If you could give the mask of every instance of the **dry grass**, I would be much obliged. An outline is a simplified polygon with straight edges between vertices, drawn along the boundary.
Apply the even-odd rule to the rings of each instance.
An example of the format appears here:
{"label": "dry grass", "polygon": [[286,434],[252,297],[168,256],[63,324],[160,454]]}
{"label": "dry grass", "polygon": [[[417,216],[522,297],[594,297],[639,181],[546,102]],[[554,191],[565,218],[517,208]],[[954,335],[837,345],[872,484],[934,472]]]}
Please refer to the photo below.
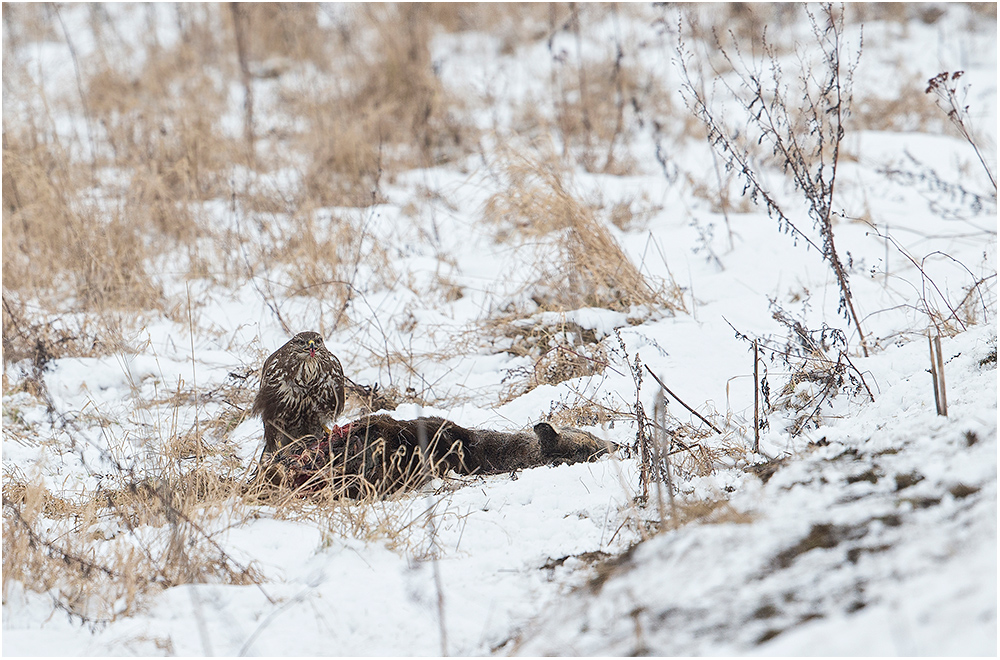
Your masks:
{"label": "dry grass", "polygon": [[[366,207],[385,198],[380,190],[404,170],[455,161],[479,150],[479,136],[466,107],[471,101],[444,89],[431,58],[430,40],[442,31],[488,30],[503,36],[503,53],[560,33],[572,35],[626,8],[561,5],[353,5],[330,9],[308,4],[248,5],[238,9],[212,5],[113,8],[94,4],[81,13],[88,36],[64,28],[68,8],[18,6],[5,13],[5,98],[11,107],[40,110],[5,114],[3,154],[3,268],[5,301],[15,296],[38,307],[44,323],[69,311],[117,315],[178,307],[164,295],[164,262],[180,277],[236,286],[253,274],[269,282],[263,294],[277,310],[283,297],[308,296],[323,300],[339,319],[356,289],[360,262],[376,274],[364,280],[375,288],[396,281],[386,251],[365,238],[363,217],[320,217],[317,210],[332,206]],[[625,305],[655,302],[665,291],[651,289],[623,254],[596,210],[567,194],[560,177],[547,173],[532,188],[525,212],[549,208],[558,214],[560,267],[539,275],[539,293],[553,308],[626,300]],[[568,149],[589,151],[587,168],[605,171],[627,168],[622,148],[635,125],[627,98],[654,105],[668,101],[628,55],[555,66],[553,105]],[[78,83],[57,93],[40,88],[18,55],[17,46],[44,37],[71,53]],[[250,130],[255,148],[249,151],[239,105],[230,97],[248,81],[270,85],[275,94],[256,99]],[[639,226],[649,212],[623,201],[609,213],[619,228]],[[123,38],[122,28],[139,17],[146,31],[138,42]],[[566,301],[542,291],[545,278],[561,290],[562,277],[571,279]],[[54,118],[67,112],[81,120],[73,132],[58,128]],[[218,204],[229,206],[235,226],[218,221]],[[159,40],[163,28],[180,32],[176,43]],[[85,55],[80,46],[90,37],[96,47]],[[442,283],[445,300],[461,293]],[[238,57],[238,32],[245,36],[242,57]]]}
{"label": "dry grass", "polygon": [[484,218],[498,227],[497,240],[505,241],[519,235],[529,238],[548,240],[557,254],[551,265],[543,268],[532,286],[532,297],[542,309],[561,311],[590,307],[628,311],[632,307],[644,306],[673,311],[685,311],[681,289],[673,282],[653,285],[624,252],[606,225],[598,219],[593,206],[583,203],[569,191],[565,175],[553,161],[533,160],[508,152],[503,163],[500,191],[492,196],[486,204]]}
{"label": "dry grass", "polygon": [[[165,303],[153,262],[168,255],[192,277],[207,277],[230,285],[263,263],[290,265],[288,289],[329,296],[323,282],[345,279],[345,255],[363,239],[357,223],[346,222],[319,229],[313,213],[326,205],[367,206],[380,199],[379,186],[402,170],[442,163],[464,155],[475,143],[475,133],[462,120],[461,102],[444,90],[434,71],[427,44],[446,11],[421,5],[348,7],[322,28],[316,5],[246,5],[238,19],[248,44],[244,58],[251,79],[273,79],[279,100],[277,108],[257,108],[257,115],[288,118],[271,129],[252,124],[256,150],[248,152],[245,132],[232,121],[231,88],[241,80],[234,15],[227,6],[184,5],[173,8],[129,8],[118,12],[97,4],[85,10],[96,48],[84,58],[73,44],[82,37],[62,30],[62,9],[18,7],[5,15],[5,102],[41,110],[43,114],[5,113],[3,151],[3,270],[5,291],[48,301],[52,310],[160,309]],[[11,45],[44,35],[71,50],[80,84],[54,96],[37,87]],[[247,250],[247,231],[219,226],[202,203],[229,199],[240,214],[289,239],[269,252]],[[149,35],[136,46],[121,39],[122,16],[144,12]],[[283,168],[299,171],[302,180],[276,188],[260,179]],[[181,38],[172,46],[162,46],[155,35],[163,23],[175,22]],[[83,120],[75,134],[57,128],[56,113],[67,111]],[[234,171],[249,166],[256,176],[234,187]]]}
{"label": "dry grass", "polygon": [[500,396],[500,402],[505,403],[517,398],[543,384],[557,384],[570,379],[602,373],[608,364],[608,353],[597,340],[593,331],[585,329],[574,323],[563,321],[555,326],[512,318],[496,318],[487,322],[494,332],[510,342],[505,352],[517,357],[524,357],[531,360],[530,366],[509,371],[504,380],[504,388]]}
{"label": "dry grass", "polygon": [[[92,59],[76,61],[81,85],[53,99],[34,86],[4,88],[14,102],[43,109],[43,115],[5,114],[3,151],[4,171],[4,292],[16,291],[26,298],[46,299],[53,308],[65,300],[71,308],[99,312],[110,309],[157,309],[163,303],[160,285],[149,271],[153,240],[189,244],[199,236],[196,220],[184,203],[219,194],[220,171],[228,157],[218,126],[207,118],[221,115],[223,93],[187,48],[150,52],[145,68],[136,75],[119,67],[132,64],[109,34]],[[53,116],[60,107],[75,105],[87,128],[75,137],[58,128]],[[100,6],[90,8],[93,25],[104,25]],[[48,8],[48,19],[61,34],[58,10]],[[15,57],[12,75],[23,77]]]}
{"label": "dry grass", "polygon": [[[635,56],[639,46],[627,42],[620,32],[620,22],[629,17],[645,17],[645,9],[627,5],[611,5],[549,4],[547,18],[548,28],[546,36],[551,65],[547,93],[529,98],[518,108],[513,128],[516,133],[534,137],[553,135],[558,136],[563,160],[577,164],[589,172],[619,175],[634,174],[637,162],[627,147],[631,139],[642,127],[644,111],[664,116],[674,114],[670,98],[663,86],[659,75],[642,67]],[[612,44],[584,37],[587,27],[610,23],[615,26]]]}
{"label": "dry grass", "polygon": [[670,520],[670,527],[674,528],[680,526],[697,522],[704,524],[723,524],[727,523],[746,524],[753,521],[753,516],[747,513],[738,511],[731,506],[727,500],[721,499],[707,499],[703,500],[685,500],[677,505],[677,517]]}
{"label": "dry grass", "polygon": [[571,404],[561,401],[553,402],[548,412],[545,416],[545,420],[555,426],[582,427],[595,427],[633,419],[635,417],[622,407],[592,399],[576,393],[575,402]]}
{"label": "dry grass", "polygon": [[460,520],[469,514],[452,508],[450,493],[465,484],[458,479],[445,482],[437,480],[423,486],[422,492],[399,493],[387,496],[372,495],[356,499],[346,499],[328,489],[307,499],[303,498],[288,499],[286,494],[278,496],[276,517],[291,520],[305,520],[317,525],[323,531],[323,545],[328,546],[345,536],[383,544],[390,549],[422,561],[439,556],[442,550],[435,540],[435,527]]}
{"label": "dry grass", "polygon": [[609,222],[623,232],[636,231],[645,229],[651,219],[663,210],[663,206],[653,203],[644,191],[640,196],[630,196],[619,200],[610,205],[610,209],[607,205],[602,204],[601,209],[606,215]]}
{"label": "dry grass", "polygon": [[498,3],[446,2],[448,3],[424,3],[425,10],[435,23],[443,30],[451,33],[467,31],[488,32],[501,40],[500,50],[501,54],[511,54],[517,47],[545,39],[549,35],[551,14],[566,5],[522,2]]}
{"label": "dry grass", "polygon": [[160,293],[146,272],[143,257],[146,251],[139,227],[118,213],[106,214],[72,196],[86,184],[86,176],[81,167],[74,165],[57,144],[38,144],[29,137],[5,130],[4,144],[3,275],[5,288],[29,296],[45,293],[61,298],[72,296],[83,309],[101,309],[133,305],[151,308],[159,305]]}
{"label": "dry grass", "polygon": [[[3,480],[3,591],[5,600],[13,587],[51,595],[55,604],[82,623],[98,626],[135,613],[164,589],[181,584],[212,583],[244,585],[261,584],[263,578],[255,566],[235,560],[217,541],[221,532],[258,516],[262,508],[278,520],[307,520],[319,525],[328,539],[349,535],[426,557],[439,550],[428,540],[428,520],[461,515],[450,509],[447,491],[458,485],[429,484],[437,495],[431,507],[414,495],[401,492],[391,497],[376,492],[350,500],[331,488],[310,494],[256,485],[227,442],[216,439],[233,420],[225,412],[180,432],[172,427],[152,430],[167,437],[133,440],[133,444],[150,446],[150,450],[128,465],[109,452],[114,468],[101,478],[99,487],[56,493],[42,481],[29,479],[16,468],[5,468]],[[158,404],[177,405],[186,393],[180,392]],[[415,474],[413,488],[426,481]]]}
{"label": "dry grass", "polygon": [[[848,21],[854,23],[869,23],[880,20],[896,22],[904,26],[911,20],[916,19],[927,25],[935,25],[946,12],[942,7],[927,3],[912,3],[890,2],[888,3],[853,3],[846,6],[845,16]],[[972,16],[970,20],[975,21],[981,18],[996,21],[996,3],[966,3],[972,11]]]}
{"label": "dry grass", "polygon": [[247,3],[239,7],[239,11],[244,12],[247,33],[253,37],[247,40],[248,59],[255,64],[254,74],[263,77],[280,74],[288,62],[307,62],[322,68],[330,66],[324,44],[329,35],[319,26],[319,15],[323,10],[319,5],[310,3]]}
{"label": "dry grass", "polygon": [[855,98],[847,130],[862,130],[916,132],[944,132],[947,128],[947,123],[931,97],[925,93],[927,76],[915,75],[901,85],[899,94],[894,95],[890,98],[881,98],[868,96]]}
{"label": "dry grass", "polygon": [[308,296],[318,298],[328,305],[334,319],[341,319],[343,311],[355,292],[359,268],[363,268],[367,287],[385,288],[394,281],[394,272],[387,249],[365,236],[363,218],[353,211],[342,214],[319,213],[316,209],[303,209],[289,219],[290,231],[282,224],[274,226],[267,242],[274,247],[263,252],[262,263],[283,264],[288,296]]}
{"label": "dry grass", "polygon": [[[388,498],[377,492],[350,500],[330,489],[305,497],[305,493],[256,488],[228,433],[245,419],[254,391],[254,372],[237,373],[219,388],[197,391],[179,382],[176,390],[157,392],[153,399],[136,398],[131,418],[151,419],[150,423],[128,428],[122,438],[106,437],[109,449],[101,452],[110,467],[97,476],[97,485],[55,491],[49,483],[27,477],[15,467],[5,466],[3,481],[3,591],[5,599],[23,590],[50,595],[55,606],[82,623],[97,627],[140,611],[155,595],[172,586],[195,583],[261,584],[263,578],[254,565],[244,564],[227,553],[218,540],[225,529],[241,526],[264,511],[278,519],[307,520],[323,529],[328,539],[348,535],[379,542],[423,558],[440,551],[428,536],[428,520],[460,514],[449,510],[447,494],[438,483],[433,507],[405,493]],[[38,430],[18,415],[20,400],[12,405],[5,392],[4,442],[59,444],[59,439],[39,439]],[[102,413],[95,409],[66,417],[68,441],[90,423],[101,423]],[[27,358],[44,370],[51,329],[34,330],[43,342]],[[40,401],[48,398],[44,380],[38,377],[30,394]],[[197,399],[203,414],[192,423],[180,421]],[[79,447],[74,441],[57,449],[72,456],[86,443],[81,435]],[[425,480],[415,474],[414,489]]]}
{"label": "dry grass", "polygon": [[[38,380],[49,362],[57,357],[83,357],[95,355],[103,350],[102,342],[94,332],[94,323],[87,317],[69,318],[56,321],[40,322],[34,319],[34,315],[12,297],[3,301],[3,352],[5,362],[15,363],[27,360],[31,370],[31,379]],[[75,320],[72,326],[67,324]]]}
{"label": "dry grass", "polygon": [[140,473],[120,466],[94,491],[79,492],[70,497],[56,496],[40,481],[30,481],[17,473],[5,470],[3,488],[3,590],[5,598],[14,581],[32,591],[52,594],[55,604],[84,623],[99,624],[134,613],[151,596],[173,585],[203,582],[258,584],[260,576],[252,566],[244,565],[230,557],[213,538],[220,524],[240,524],[241,483],[216,462],[196,460],[188,454],[200,439],[183,436],[173,440],[165,451]]}
{"label": "dry grass", "polygon": [[[672,312],[685,311],[682,290],[672,281],[653,284],[628,257],[612,234],[613,217],[602,220],[600,205],[583,203],[569,191],[568,175],[561,170],[555,157],[533,160],[504,148],[500,153],[499,192],[490,197],[485,205],[484,218],[497,228],[497,241],[520,241],[543,245],[554,257],[547,265],[537,267],[537,273],[527,290],[533,302],[543,311],[568,311],[588,307],[626,311],[664,309]],[[500,401],[509,401],[542,384],[553,384],[602,372],[607,365],[607,354],[592,332],[565,322],[553,326],[516,320],[524,313],[516,309],[486,322],[487,329],[509,340],[508,352],[532,358],[532,366],[510,374]],[[625,213],[632,217],[630,206],[618,208],[620,222],[626,222]]]}
{"label": "dry grass", "polygon": [[[420,4],[406,5],[366,5],[353,7],[340,35],[332,35],[336,65],[334,84],[317,85],[312,77],[303,78],[302,85],[284,88],[279,103],[284,111],[303,119],[306,127],[294,141],[307,158],[303,179],[303,195],[323,206],[364,206],[380,201],[379,186],[401,170],[443,164],[470,153],[477,140],[475,131],[462,120],[462,100],[444,89],[431,61],[429,44],[439,12]],[[367,38],[354,37],[356,30]]]}
{"label": "dry grass", "polygon": [[[181,385],[152,399],[135,398],[129,419],[150,419],[149,423],[126,426],[118,438],[113,422],[95,404],[61,416],[63,432],[59,437],[46,437],[36,421],[28,421],[20,415],[20,406],[41,403],[53,412],[50,395],[41,374],[54,351],[87,353],[79,338],[62,329],[46,326],[26,329],[35,342],[33,348],[17,331],[24,331],[19,324],[13,336],[16,350],[28,344],[27,358],[35,372],[22,380],[17,400],[4,386],[4,442],[17,442],[30,446],[44,445],[71,463],[77,462],[90,477],[83,485],[65,486],[59,491],[39,476],[30,477],[5,462],[3,481],[3,590],[5,601],[13,585],[38,593],[48,593],[56,606],[84,624],[99,625],[136,613],[154,595],[171,586],[193,583],[255,584],[261,580],[257,570],[234,559],[219,544],[215,536],[227,527],[240,525],[254,513],[245,494],[246,471],[226,434],[245,417],[249,402],[247,389],[230,383],[212,391],[194,391]],[[203,408],[213,406],[188,426],[181,423],[196,394]],[[92,446],[87,430],[100,424],[107,448]],[[95,449],[100,455],[101,468],[92,465]],[[14,325],[17,310],[4,307]],[[110,350],[122,352],[122,344]]]}

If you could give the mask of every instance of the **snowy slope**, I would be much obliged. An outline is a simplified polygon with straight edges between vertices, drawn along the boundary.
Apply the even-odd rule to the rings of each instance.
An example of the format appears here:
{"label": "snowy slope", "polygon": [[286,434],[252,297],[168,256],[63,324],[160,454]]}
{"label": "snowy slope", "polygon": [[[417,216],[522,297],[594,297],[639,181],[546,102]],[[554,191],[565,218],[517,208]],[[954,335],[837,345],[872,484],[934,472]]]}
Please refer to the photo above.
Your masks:
{"label": "snowy slope", "polygon": [[804,448],[799,458],[782,467],[764,484],[748,482],[728,502],[744,519],[737,522],[704,523],[666,532],[641,545],[533,625],[516,646],[519,655],[634,655],[648,652],[669,655],[985,655],[996,654],[996,365],[980,366],[994,339],[991,329],[963,333],[947,344],[947,377],[954,383],[951,418],[939,417],[927,395],[924,355],[918,344],[888,349],[866,365],[884,386],[878,402],[821,430],[824,438]]}

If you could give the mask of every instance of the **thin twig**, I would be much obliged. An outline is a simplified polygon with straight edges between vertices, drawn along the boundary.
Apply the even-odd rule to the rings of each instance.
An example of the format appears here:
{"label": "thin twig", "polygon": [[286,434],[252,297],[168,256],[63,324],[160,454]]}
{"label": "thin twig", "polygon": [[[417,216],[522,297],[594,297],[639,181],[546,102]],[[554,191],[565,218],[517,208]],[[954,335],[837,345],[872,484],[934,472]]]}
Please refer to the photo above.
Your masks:
{"label": "thin twig", "polygon": [[93,126],[93,122],[83,85],[77,53],[69,34],[60,12],[58,3],[51,3],[49,6],[54,13],[61,27],[73,63],[75,76],[87,127],[88,136],[90,151],[92,172],[96,165],[97,157]]}
{"label": "thin twig", "polygon": [[647,372],[649,372],[660,386],[686,409],[697,417],[714,431],[720,435],[723,433],[719,429],[699,413],[674,394],[663,382],[647,365],[644,365]]}
{"label": "thin twig", "polygon": [[759,378],[759,371],[758,367],[759,363],[758,341],[755,338],[753,342],[754,362],[753,368],[754,376],[754,453],[759,453],[759,442],[760,438],[759,395],[760,391]]}

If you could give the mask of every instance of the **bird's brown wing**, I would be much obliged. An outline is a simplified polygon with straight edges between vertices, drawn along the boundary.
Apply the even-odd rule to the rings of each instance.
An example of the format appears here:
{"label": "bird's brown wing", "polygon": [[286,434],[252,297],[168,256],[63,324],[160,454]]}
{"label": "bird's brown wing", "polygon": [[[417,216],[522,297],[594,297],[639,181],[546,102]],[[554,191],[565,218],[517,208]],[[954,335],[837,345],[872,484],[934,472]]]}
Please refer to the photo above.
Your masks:
{"label": "bird's brown wing", "polygon": [[265,420],[273,415],[273,410],[268,409],[273,406],[273,402],[277,399],[278,376],[275,369],[275,363],[280,357],[280,349],[273,353],[266,359],[261,372],[261,381],[260,388],[255,398],[251,411],[252,416],[262,416]]}
{"label": "bird's brown wing", "polygon": [[331,418],[335,418],[341,414],[345,405],[345,381],[341,364],[334,354],[329,354],[330,362],[326,376],[317,392],[319,407],[330,414]]}

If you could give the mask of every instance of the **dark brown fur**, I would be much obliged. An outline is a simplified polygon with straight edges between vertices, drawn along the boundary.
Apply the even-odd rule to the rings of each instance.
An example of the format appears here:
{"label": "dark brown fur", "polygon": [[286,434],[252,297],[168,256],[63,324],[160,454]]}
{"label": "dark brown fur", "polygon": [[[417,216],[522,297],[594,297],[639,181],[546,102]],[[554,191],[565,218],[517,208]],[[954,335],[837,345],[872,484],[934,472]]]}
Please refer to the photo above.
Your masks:
{"label": "dark brown fur", "polygon": [[512,472],[519,469],[549,464],[572,463],[591,460],[615,448],[585,432],[572,429],[557,430],[545,422],[536,425],[533,432],[508,433],[489,430],[468,429],[438,417],[427,417],[406,421],[396,420],[384,414],[365,417],[320,438],[313,437],[287,446],[275,454],[261,457],[268,480],[309,491],[331,488],[336,492],[352,497],[383,494],[418,486],[432,477],[444,475],[449,469],[461,474],[491,474]]}

